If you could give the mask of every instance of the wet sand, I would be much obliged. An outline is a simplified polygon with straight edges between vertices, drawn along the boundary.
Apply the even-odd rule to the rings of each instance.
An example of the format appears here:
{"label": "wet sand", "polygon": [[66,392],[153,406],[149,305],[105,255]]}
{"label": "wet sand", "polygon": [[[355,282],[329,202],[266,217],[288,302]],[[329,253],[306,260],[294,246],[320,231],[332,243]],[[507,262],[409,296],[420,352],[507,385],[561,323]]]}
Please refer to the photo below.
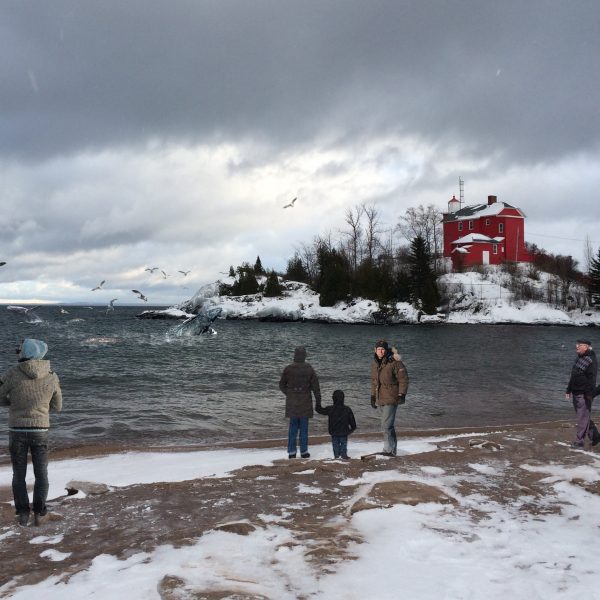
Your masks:
{"label": "wet sand", "polygon": [[[86,458],[103,456],[128,452],[183,452],[232,448],[269,448],[282,447],[282,453],[286,453],[287,437],[280,438],[247,440],[235,442],[218,442],[177,445],[94,444],[72,445],[55,448],[51,448],[50,460],[62,460],[76,458]],[[566,428],[571,427],[571,423],[567,421],[543,421],[536,423],[518,423],[507,425],[484,426],[478,427],[455,427],[416,429],[406,429],[396,428],[398,439],[414,437],[457,435],[468,433],[479,433],[484,434],[503,431],[521,431],[536,428],[545,429]],[[381,438],[382,434],[378,431],[354,433],[350,439],[376,440]],[[309,444],[316,444],[329,443],[331,438],[327,435],[309,435]],[[0,465],[10,464],[10,459],[8,455],[0,456]]]}

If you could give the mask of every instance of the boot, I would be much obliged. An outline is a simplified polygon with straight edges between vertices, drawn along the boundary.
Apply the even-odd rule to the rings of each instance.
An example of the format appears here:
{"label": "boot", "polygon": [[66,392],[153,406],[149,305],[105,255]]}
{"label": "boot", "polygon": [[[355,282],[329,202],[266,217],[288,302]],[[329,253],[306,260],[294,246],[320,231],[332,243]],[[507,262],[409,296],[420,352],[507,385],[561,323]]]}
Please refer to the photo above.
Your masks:
{"label": "boot", "polygon": [[40,526],[46,524],[49,520],[49,513],[42,514],[36,513],[35,512],[34,519],[34,525],[36,526]]}
{"label": "boot", "polygon": [[28,512],[22,512],[17,515],[17,521],[20,526],[27,526],[29,522],[30,513]]}

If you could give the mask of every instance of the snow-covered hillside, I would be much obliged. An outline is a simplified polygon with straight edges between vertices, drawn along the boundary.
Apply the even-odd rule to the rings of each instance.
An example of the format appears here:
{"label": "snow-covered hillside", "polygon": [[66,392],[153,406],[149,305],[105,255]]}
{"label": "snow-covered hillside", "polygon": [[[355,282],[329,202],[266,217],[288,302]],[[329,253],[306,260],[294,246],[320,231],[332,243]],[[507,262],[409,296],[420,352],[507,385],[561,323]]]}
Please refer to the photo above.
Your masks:
{"label": "snow-covered hillside", "polygon": [[[500,268],[489,267],[481,272],[450,273],[441,276],[438,281],[448,300],[437,315],[424,315],[409,303],[400,302],[395,305],[395,314],[387,314],[387,323],[507,323],[593,326],[600,325],[600,311],[582,306],[583,290],[576,288],[570,290],[567,303],[572,307],[565,309],[537,299],[560,298],[555,278],[545,273],[536,273],[534,279],[524,274],[516,281]],[[284,292],[280,297],[266,298],[261,293],[243,296],[219,296],[220,283],[233,284],[231,277],[200,287],[190,300],[164,311],[147,311],[140,316],[150,318],[183,318],[204,308],[217,306],[222,309],[221,318],[238,319],[256,319],[268,321],[317,321],[335,323],[374,323],[382,317],[379,305],[376,301],[358,298],[348,302],[341,302],[332,307],[320,307],[318,294],[305,284],[297,282],[281,281]]]}

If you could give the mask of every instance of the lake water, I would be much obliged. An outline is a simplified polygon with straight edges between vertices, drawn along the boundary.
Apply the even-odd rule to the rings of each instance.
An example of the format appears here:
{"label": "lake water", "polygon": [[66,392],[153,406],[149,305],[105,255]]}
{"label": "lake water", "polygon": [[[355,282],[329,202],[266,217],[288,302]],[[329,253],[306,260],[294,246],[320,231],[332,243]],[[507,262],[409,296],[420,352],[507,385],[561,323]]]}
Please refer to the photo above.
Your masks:
{"label": "lake water", "polygon": [[[447,325],[331,325],[315,323],[270,323],[217,320],[215,336],[177,337],[168,334],[177,321],[141,320],[134,318],[143,309],[123,306],[108,315],[103,308],[69,307],[69,314],[62,314],[58,307],[42,307],[36,311],[44,322],[27,324],[20,316],[0,306],[0,371],[16,363],[15,349],[24,336],[46,340],[50,348],[48,356],[60,378],[64,397],[63,413],[52,415],[52,438],[54,447],[94,444],[141,445],[191,444],[285,437],[287,424],[284,418],[284,399],[277,386],[281,371],[291,360],[295,346],[304,345],[321,381],[324,404],[330,404],[333,389],[341,388],[355,413],[360,431],[378,431],[379,422],[370,404],[369,372],[375,340],[383,337],[399,347],[411,379],[407,403],[398,411],[397,424],[400,429],[497,425],[572,418],[572,407],[563,397],[575,351],[574,342],[583,332],[588,337],[596,331],[570,327]],[[327,433],[326,418],[317,414],[311,423],[311,433]],[[7,409],[0,409],[0,421],[5,438]]]}

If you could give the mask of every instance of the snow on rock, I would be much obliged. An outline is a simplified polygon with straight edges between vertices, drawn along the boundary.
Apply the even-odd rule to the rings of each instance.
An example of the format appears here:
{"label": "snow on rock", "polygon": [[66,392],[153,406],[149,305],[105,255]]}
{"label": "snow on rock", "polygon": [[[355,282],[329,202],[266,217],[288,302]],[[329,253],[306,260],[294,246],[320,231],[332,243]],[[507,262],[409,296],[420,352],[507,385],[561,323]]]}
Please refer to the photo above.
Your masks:
{"label": "snow on rock", "polygon": [[[206,285],[200,288],[191,299],[177,306],[161,311],[146,311],[138,316],[142,318],[184,319],[204,308],[215,306],[222,308],[221,318],[232,319],[253,319],[265,321],[314,321],[332,323],[418,323],[423,324],[452,323],[576,325],[600,325],[600,310],[575,308],[566,310],[541,301],[516,300],[511,289],[511,275],[498,267],[488,267],[482,272],[449,273],[439,277],[438,282],[448,299],[443,314],[426,315],[409,303],[399,302],[393,307],[395,314],[383,313],[377,301],[360,298],[338,303],[332,307],[320,306],[319,295],[304,283],[279,280],[284,290],[280,297],[265,297],[260,293],[241,296],[219,296],[219,289],[222,283],[230,285],[235,281],[229,277]],[[527,285],[537,297],[545,294],[552,285],[557,285],[551,274],[537,273],[533,279],[523,272],[520,277],[521,285]],[[580,296],[583,292],[580,288],[577,292]]]}

